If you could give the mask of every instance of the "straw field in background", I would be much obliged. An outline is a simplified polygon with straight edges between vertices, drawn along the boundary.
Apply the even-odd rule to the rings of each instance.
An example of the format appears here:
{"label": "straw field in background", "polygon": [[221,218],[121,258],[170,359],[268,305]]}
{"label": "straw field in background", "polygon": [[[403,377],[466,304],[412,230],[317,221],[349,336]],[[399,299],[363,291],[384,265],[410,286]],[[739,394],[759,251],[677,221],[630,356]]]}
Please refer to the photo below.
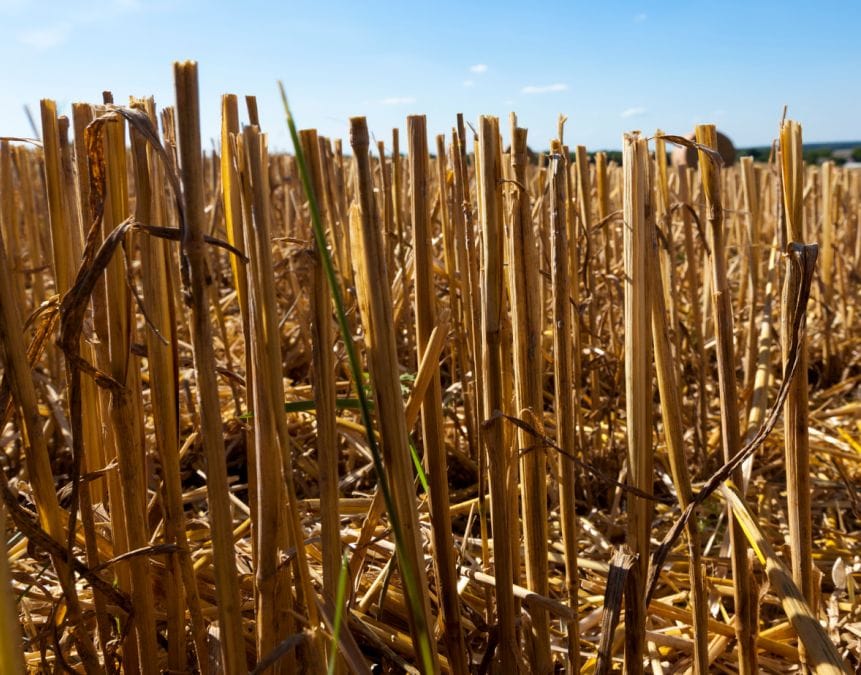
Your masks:
{"label": "straw field in background", "polygon": [[[802,124],[780,119],[769,162],[722,163],[715,128],[621,133],[622,164],[577,144],[577,127],[560,116],[556,138],[533,138],[511,117],[455,118],[446,133],[432,137],[425,116],[412,115],[388,139],[372,138],[365,117],[353,117],[342,141],[299,128],[280,89],[293,149],[271,153],[254,97],[223,96],[218,149],[202,146],[196,63],[174,64],[175,100],[75,103],[66,117],[49,98],[41,101],[39,139],[0,139],[0,519],[7,544],[0,561],[0,669],[4,673],[610,673],[841,673],[861,669],[861,170],[802,161]],[[667,151],[676,144],[697,152],[697,166],[670,164]]]}

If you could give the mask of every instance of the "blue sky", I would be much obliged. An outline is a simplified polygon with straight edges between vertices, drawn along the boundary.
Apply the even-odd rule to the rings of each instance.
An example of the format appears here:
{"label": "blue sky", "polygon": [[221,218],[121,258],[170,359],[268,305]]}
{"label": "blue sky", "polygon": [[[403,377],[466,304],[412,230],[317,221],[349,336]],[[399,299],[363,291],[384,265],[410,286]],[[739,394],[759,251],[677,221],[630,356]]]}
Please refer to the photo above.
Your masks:
{"label": "blue sky", "polygon": [[118,103],[133,95],[154,95],[159,106],[173,103],[172,61],[191,57],[200,63],[201,104],[205,139],[217,136],[221,93],[258,96],[262,124],[274,148],[289,148],[275,80],[284,80],[299,126],[314,126],[324,135],[346,137],[349,116],[367,115],[372,132],[389,147],[392,127],[404,128],[407,114],[426,113],[431,133],[448,133],[459,111],[472,122],[482,113],[505,117],[514,109],[534,148],[547,148],[560,112],[569,116],[565,141],[592,149],[617,148],[625,130],[687,132],[696,122],[714,122],[741,146],[767,144],[774,135],[784,102],[803,125],[805,142],[861,139],[861,32],[861,1],[683,1],[465,2],[300,1],[231,3],[197,0],[64,0],[0,0],[0,135],[32,135],[22,107],[29,103],[37,118],[39,98],[53,97],[64,111],[75,101],[100,102],[102,89],[112,90]]}

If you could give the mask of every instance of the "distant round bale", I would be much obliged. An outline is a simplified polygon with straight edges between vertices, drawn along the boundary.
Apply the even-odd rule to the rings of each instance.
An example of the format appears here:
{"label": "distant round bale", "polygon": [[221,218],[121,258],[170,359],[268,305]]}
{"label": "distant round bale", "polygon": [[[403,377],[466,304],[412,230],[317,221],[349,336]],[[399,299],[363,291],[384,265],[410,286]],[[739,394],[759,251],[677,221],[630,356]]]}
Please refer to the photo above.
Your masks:
{"label": "distant round bale", "polygon": [[[680,166],[687,165],[695,168],[698,164],[698,153],[695,149],[682,146],[677,146],[672,150],[671,161],[673,166]],[[721,132],[717,132],[718,151],[722,158],[725,166],[730,166],[734,164],[736,160],[736,150],[731,140]],[[690,133],[685,137],[690,140],[695,140],[695,133]]]}

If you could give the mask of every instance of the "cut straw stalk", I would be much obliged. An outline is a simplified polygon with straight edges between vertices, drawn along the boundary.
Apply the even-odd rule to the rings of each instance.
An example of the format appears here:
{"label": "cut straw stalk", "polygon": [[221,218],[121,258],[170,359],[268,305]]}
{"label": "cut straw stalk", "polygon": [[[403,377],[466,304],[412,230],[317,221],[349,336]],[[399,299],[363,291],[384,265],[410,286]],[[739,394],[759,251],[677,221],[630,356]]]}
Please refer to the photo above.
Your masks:
{"label": "cut straw stalk", "polygon": [[[764,292],[757,346],[756,368],[752,384],[751,401],[749,411],[747,429],[744,440],[745,445],[755,436],[766,414],[768,402],[769,385],[773,378],[771,356],[774,327],[773,317],[774,291],[777,281],[777,268],[778,250],[775,245],[771,250]],[[753,468],[753,455],[742,464],[743,482],[740,486],[743,496],[747,492]]]}
{"label": "cut straw stalk", "polygon": [[[631,485],[648,493],[652,492],[651,393],[651,360],[649,280],[648,276],[649,246],[646,212],[648,199],[648,149],[646,140],[635,133],[623,135],[624,200],[625,304],[625,372],[628,450],[628,480]],[[628,505],[628,545],[639,558],[639,577],[643,579],[647,578],[652,504],[643,498],[630,495]],[[644,622],[632,625],[626,623],[626,634],[637,638],[626,641],[625,672],[642,673],[645,626]],[[646,617],[642,607],[636,615]]]}
{"label": "cut straw stalk", "polygon": [[[511,156],[514,190],[511,200],[509,236],[509,286],[511,297],[514,360],[515,414],[520,417],[525,415],[530,423],[540,429],[543,425],[541,329],[541,311],[540,302],[541,280],[539,273],[538,253],[531,220],[530,197],[526,188],[527,152],[527,130],[516,127],[516,121],[512,119],[512,149]],[[524,450],[520,460],[522,517],[525,549],[527,588],[541,595],[548,596],[547,533],[547,454],[543,445],[536,446],[525,430],[518,430],[518,447]],[[531,613],[535,657],[532,663],[533,672],[546,673],[552,670],[549,634],[549,618],[546,612],[539,610]],[[576,567],[574,605],[576,610]],[[569,311],[566,292],[565,310]]]}
{"label": "cut straw stalk", "polygon": [[[357,291],[366,298],[368,312],[363,312],[368,360],[386,468],[377,467],[381,490],[391,490],[391,496],[384,494],[395,535],[402,580],[410,603],[409,617],[412,634],[418,648],[422,669],[426,672],[437,672],[439,668],[435,642],[429,637],[430,608],[413,484],[403,400],[400,393],[399,368],[396,355],[395,330],[384,250],[372,188],[372,178],[368,153],[369,139],[365,117],[351,118],[350,138],[356,165],[356,191],[360,207],[359,232],[354,233],[354,242],[361,242],[362,261],[358,263],[364,272],[357,275],[366,287]],[[364,385],[357,381],[358,388]]]}
{"label": "cut straw stalk", "polygon": [[[732,302],[727,276],[725,253],[725,238],[720,187],[720,169],[712,155],[700,149],[698,154],[707,214],[707,231],[712,277],[712,289],[721,412],[721,437],[725,462],[729,460],[741,449],[739,424],[738,395],[735,368]],[[747,573],[747,558],[742,542],[743,534],[737,521],[733,520],[730,530],[736,635],[738,642],[740,674],[751,675],[757,672],[755,642],[757,629],[754,619],[756,614]],[[717,137],[714,125],[697,125],[696,130],[697,143],[707,148],[717,150]],[[741,467],[733,473],[733,481],[742,483]]]}
{"label": "cut straw stalk", "polygon": [[833,161],[825,161],[821,168],[821,237],[822,243],[821,260],[823,329],[824,339],[824,357],[826,364],[826,377],[829,384],[838,379],[840,366],[835,347],[833,326],[834,320],[834,277],[834,239],[837,216],[837,199],[838,193],[836,169]]}
{"label": "cut straw stalk", "polygon": [[[573,286],[572,293],[576,303],[579,293],[579,280],[581,276],[585,281],[588,297],[596,297],[596,273],[597,259],[590,254],[595,248],[594,243],[592,202],[591,197],[590,166],[586,146],[578,145],[576,149],[575,173],[576,177],[576,199],[578,207],[579,225],[584,240],[583,247],[590,255],[580,255],[577,245],[579,238],[572,233],[569,243],[571,252],[570,259],[585,268],[581,270],[573,265],[570,274]],[[580,401],[581,353],[586,349],[597,345],[598,327],[597,329],[598,314],[597,303],[589,302],[586,309],[588,316],[588,325],[586,330],[580,330],[578,325],[575,329],[578,343],[574,355],[574,367],[576,394],[576,401]],[[601,398],[599,371],[597,367],[590,367],[589,372],[589,393],[591,416],[597,427],[604,410]],[[600,444],[600,435],[593,432],[589,449],[591,454],[595,454]],[[577,405],[578,422],[582,421],[582,413]],[[579,324],[579,306],[576,315]]]}
{"label": "cut straw stalk", "polygon": [[[757,174],[751,156],[741,157],[740,166],[744,211],[746,212],[745,221],[747,226],[748,252],[748,276],[749,280],[747,342],[744,358],[745,388],[752,391],[757,370],[757,333],[756,329],[757,313],[756,309],[759,298],[760,274],[761,263],[760,258],[761,214]],[[752,407],[753,398],[750,399]]]}
{"label": "cut straw stalk", "polygon": [[[315,243],[312,255],[312,283],[311,287],[313,368],[312,379],[316,412],[318,465],[320,472],[320,498],[323,506],[321,524],[323,563],[324,594],[333,604],[337,595],[337,586],[341,563],[341,551],[338,488],[338,445],[336,425],[335,386],[335,374],[333,360],[330,299],[327,289],[321,253]],[[319,203],[319,195],[324,191],[320,149],[317,135],[314,130],[303,130],[300,135],[314,191],[314,198]]]}
{"label": "cut straw stalk", "polygon": [[[275,417],[278,413],[278,399],[273,400],[268,371],[278,366],[271,361],[271,344],[276,337],[269,335],[267,315],[271,310],[265,287],[272,285],[260,269],[269,251],[268,221],[255,202],[255,192],[259,190],[255,180],[260,176],[260,139],[256,127],[246,127],[244,133],[236,140],[240,178],[246,211],[251,216],[243,221],[245,249],[251,252],[249,308],[251,359],[255,366],[250,380],[252,405],[255,412],[254,427],[255,466],[259,469],[256,478],[256,548],[257,552],[255,584],[256,606],[256,641],[258,660],[267,656],[288,633],[279,599],[279,583],[289,582],[289,568],[279,569],[278,551],[287,545],[282,508],[284,493]],[[276,673],[285,665],[296,667],[291,654],[288,661],[274,666]],[[288,607],[294,604],[290,597]]]}
{"label": "cut straw stalk", "polygon": [[[221,145],[221,172],[220,177],[225,228],[228,242],[241,253],[245,253],[244,222],[250,219],[250,200],[241,201],[240,182],[237,172],[236,140],[239,135],[239,117],[237,96],[230,94],[222,96]],[[254,364],[251,347],[252,341],[252,331],[249,314],[248,265],[242,265],[236,256],[231,256],[230,263],[240,311],[245,349],[245,374],[246,382],[252,381],[254,374]],[[257,468],[253,429],[247,429],[245,434],[247,446],[246,457],[248,464],[248,498],[251,517],[252,559],[256,568],[257,556]],[[254,415],[253,396],[246,393],[247,414]]]}
{"label": "cut straw stalk", "polygon": [[[163,480],[163,502],[166,543],[175,545],[178,550],[169,559],[167,580],[172,592],[167,594],[168,618],[168,667],[177,670],[186,669],[185,636],[186,629],[185,610],[189,610],[199,669],[204,673],[208,671],[206,636],[186,532],[179,461],[179,397],[176,376],[176,309],[173,303],[172,281],[169,272],[169,257],[168,242],[145,236],[141,242],[141,270],[146,314],[151,325],[146,331],[147,355],[154,427]],[[162,168],[140,134],[133,130],[131,136],[135,172],[136,218],[141,223],[166,222],[167,216],[162,193]],[[155,111],[153,100],[135,102],[133,106],[147,111],[155,129]]]}
{"label": "cut straw stalk", "polygon": [[[449,504],[448,467],[442,413],[442,397],[439,370],[435,369],[422,405],[422,438],[424,449],[424,464],[428,474],[430,487],[429,491],[435,570],[439,588],[440,617],[449,664],[455,674],[468,673],[469,669],[461,622]],[[413,225],[413,249],[415,256],[415,303],[417,352],[420,359],[428,347],[431,334],[437,323],[433,267],[433,250],[428,198],[428,155],[426,118],[422,116],[408,116],[407,129],[409,149],[410,201],[411,220]]]}
{"label": "cut straw stalk", "polygon": [[[552,258],[553,334],[556,425],[558,446],[564,451],[558,456],[558,471],[560,512],[565,560],[567,597],[575,618],[568,625],[568,665],[570,672],[579,672],[579,634],[576,618],[579,602],[579,578],[577,562],[578,545],[574,463],[568,458],[578,455],[579,437],[575,425],[572,350],[577,344],[571,345],[572,313],[570,303],[569,259],[567,229],[567,183],[564,177],[564,162],[556,155],[550,163],[550,227],[552,235]],[[519,156],[518,138],[515,134],[515,157]],[[532,444],[533,440],[521,438],[521,443]],[[543,408],[543,402],[538,405],[538,414]],[[522,141],[525,156],[525,132]],[[529,242],[528,235],[524,234],[524,239]],[[531,224],[524,228],[531,230]],[[524,251],[531,250],[524,245]]]}
{"label": "cut straw stalk", "polygon": [[[650,265],[648,272],[650,283],[652,337],[654,346],[655,362],[665,436],[673,481],[681,510],[685,510],[692,500],[693,495],[683,442],[682,399],[677,377],[667,325],[667,315],[660,271],[655,265]],[[694,640],[694,674],[705,675],[708,671],[708,599],[705,591],[700,541],[696,518],[692,516],[687,525],[688,548],[691,557],[688,562],[691,588],[690,599]],[[650,226],[650,260],[657,260],[658,249],[656,231]],[[653,225],[649,218],[648,224]]]}
{"label": "cut straw stalk", "polygon": [[[82,469],[89,473],[100,469],[106,465],[98,386],[90,377],[80,378],[81,409],[89,412],[81,418]],[[78,194],[80,185],[88,184],[89,172],[86,145],[86,126],[92,119],[92,107],[73,103],[75,134],[76,159],[72,160],[70,146],[65,144],[64,159],[65,193],[69,195]],[[78,496],[86,545],[87,564],[93,569],[102,563],[98,548],[93,507],[93,503],[105,503],[104,481],[90,481],[79,487]],[[84,225],[88,231],[93,223],[89,205],[86,201],[68,200],[76,205],[68,210],[68,221],[71,225],[66,232],[72,244],[68,247],[73,253],[73,261],[80,259],[83,246]],[[110,674],[114,672],[113,658],[106,647],[112,642],[112,629],[105,598],[101,592],[94,589],[93,600],[105,667]],[[95,349],[87,339],[82,339],[79,347],[82,355],[89,362],[95,362]],[[78,185],[73,181],[77,169]],[[81,191],[82,198],[90,193]]]}
{"label": "cut straw stalk", "polygon": [[[306,613],[311,632],[310,653],[303,655],[312,671],[323,671],[325,662],[321,639],[315,591],[311,583],[293,480],[291,443],[281,403],[285,399],[284,392],[274,273],[272,261],[268,169],[269,163],[265,137],[255,125],[244,128],[241,145],[243,196],[252,198],[251,220],[245,223],[246,250],[251,251],[250,313],[254,340],[255,381],[254,385],[255,409],[260,430],[255,436],[258,473],[258,565],[258,602],[270,614],[273,626],[258,631],[258,657],[263,660],[289,635],[295,631],[288,606],[293,603],[289,586],[289,568],[279,564],[278,548],[272,546],[273,541],[285,551],[288,545],[297,549],[294,564],[298,583],[296,592],[305,607],[296,602],[295,612]],[[296,666],[289,660],[283,667],[288,672]],[[258,611],[258,623],[263,621]]]}
{"label": "cut straw stalk", "polygon": [[[808,416],[807,347],[806,336],[802,338],[800,359],[784,409],[784,425],[788,512],[792,574],[795,581],[809,604],[814,604],[815,596],[812,555],[810,460],[808,440]],[[783,189],[787,228],[787,247],[794,242],[800,243],[804,241],[803,205],[804,177],[801,124],[787,119],[780,131]],[[784,285],[781,318],[782,349],[787,360],[794,318],[792,298],[796,298],[801,280],[799,268],[788,259]],[[802,325],[807,324],[805,315]]]}
{"label": "cut straw stalk", "polygon": [[482,347],[483,405],[482,415],[486,416],[482,431],[483,448],[488,464],[493,534],[493,556],[496,580],[497,618],[500,630],[498,651],[502,672],[517,672],[519,665],[519,648],[515,632],[514,571],[512,566],[513,544],[511,537],[510,495],[508,490],[509,460],[506,451],[502,418],[495,413],[503,411],[502,374],[503,369],[501,335],[504,306],[503,279],[504,240],[501,217],[497,209],[502,177],[499,164],[499,135],[498,118],[483,116],[479,120],[479,134],[477,158],[477,184],[480,223],[483,247],[483,265],[481,281],[481,323],[484,339]]}
{"label": "cut straw stalk", "polygon": [[207,304],[206,288],[211,282],[206,272],[203,204],[204,200],[200,137],[200,122],[197,65],[194,61],[174,63],[183,205],[186,219],[182,242],[187,302],[190,306],[191,318],[190,323],[200,416],[202,444],[207,463],[207,484],[219,622],[222,651],[222,665],[228,673],[243,672],[247,669],[241,620],[239,590],[234,557],[231,511],[228,496],[227,473],[212,341],[212,329]]}
{"label": "cut straw stalk", "polygon": [[[148,546],[149,534],[146,519],[146,470],[144,458],[140,377],[137,359],[131,356],[130,347],[135,333],[131,300],[126,280],[127,271],[121,256],[114,255],[106,268],[106,290],[109,373],[124,389],[111,391],[109,409],[111,423],[114,433],[122,503],[121,520],[112,518],[114,528],[122,521],[129,551]],[[158,673],[156,644],[155,611],[148,557],[140,555],[130,559],[128,563],[131,579],[131,595],[136,608],[133,627],[141,673]],[[104,129],[107,188],[105,225],[110,232],[125,219],[129,212],[128,178],[125,139],[125,124],[120,118],[106,122]]]}

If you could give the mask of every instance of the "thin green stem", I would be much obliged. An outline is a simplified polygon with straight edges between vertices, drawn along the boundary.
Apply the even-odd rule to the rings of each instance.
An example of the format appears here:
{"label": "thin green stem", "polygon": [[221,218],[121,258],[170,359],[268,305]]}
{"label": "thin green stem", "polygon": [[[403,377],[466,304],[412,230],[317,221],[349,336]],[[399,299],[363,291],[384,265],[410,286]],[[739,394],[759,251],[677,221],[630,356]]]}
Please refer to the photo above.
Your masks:
{"label": "thin green stem", "polygon": [[[382,457],[373,429],[371,406],[363,385],[363,375],[350,331],[342,295],[328,246],[318,206],[315,198],[297,130],[288,102],[283,84],[279,80],[278,84],[289,130],[294,147],[296,161],[305,193],[308,199],[314,236],[323,264],[335,307],[338,324],[345,346],[352,376],[355,384],[373,463],[378,482],[389,517],[395,541],[396,550],[400,553],[405,551],[402,531],[386,476]],[[434,668],[428,627],[425,622],[421,599],[416,582],[417,575],[407,555],[399,555],[402,576],[410,611],[419,633],[418,655],[424,672],[433,672]]]}

